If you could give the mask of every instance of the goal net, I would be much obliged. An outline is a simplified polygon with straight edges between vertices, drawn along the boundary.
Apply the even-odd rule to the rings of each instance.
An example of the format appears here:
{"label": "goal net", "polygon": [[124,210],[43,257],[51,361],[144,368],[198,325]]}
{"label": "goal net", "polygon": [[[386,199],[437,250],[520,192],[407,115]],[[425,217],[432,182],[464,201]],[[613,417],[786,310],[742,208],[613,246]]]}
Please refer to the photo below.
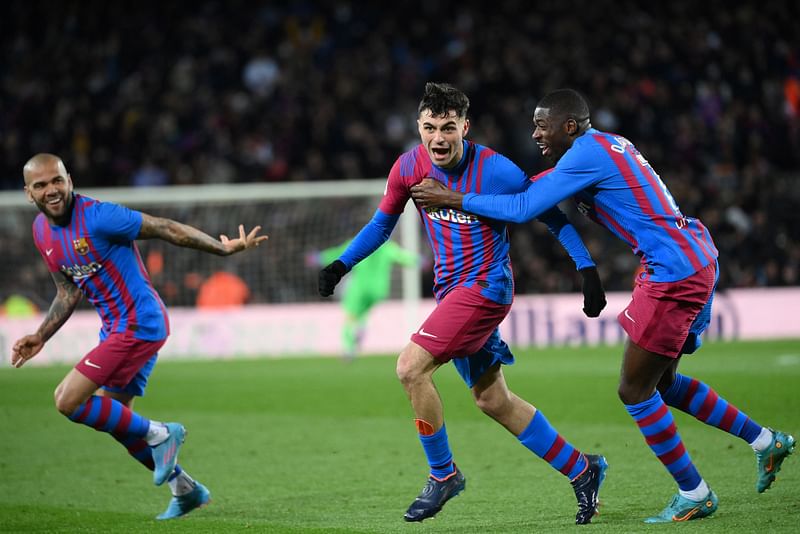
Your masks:
{"label": "goal net", "polygon": [[[250,290],[252,304],[318,302],[317,275],[320,265],[310,263],[310,253],[340,244],[353,237],[373,215],[384,189],[385,179],[323,182],[181,186],[161,188],[75,189],[79,193],[99,200],[116,202],[152,215],[170,218],[196,227],[215,237],[224,234],[237,237],[239,223],[249,229],[259,224],[270,239],[259,249],[225,258],[171,245],[159,240],[139,240],[138,246],[155,286],[168,306],[195,306],[201,283],[216,272],[231,272],[243,280]],[[55,291],[49,275],[33,243],[30,225],[38,212],[20,192],[1,192],[0,197],[0,243],[4,258],[0,280],[0,303],[13,294],[25,296],[43,310],[47,309]],[[422,294],[419,268],[397,268],[393,274],[392,297],[415,301]],[[392,237],[402,246],[419,253],[421,230],[415,210],[407,209]]]}

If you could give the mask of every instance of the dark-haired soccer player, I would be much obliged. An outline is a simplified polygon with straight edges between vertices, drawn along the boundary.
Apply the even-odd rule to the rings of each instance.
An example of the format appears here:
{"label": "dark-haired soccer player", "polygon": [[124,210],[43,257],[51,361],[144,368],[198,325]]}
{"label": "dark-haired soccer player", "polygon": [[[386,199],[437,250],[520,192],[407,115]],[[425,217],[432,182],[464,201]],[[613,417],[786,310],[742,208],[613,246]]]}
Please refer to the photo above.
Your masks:
{"label": "dark-haired soccer player", "polygon": [[[517,437],[522,444],[570,479],[578,500],[577,524],[589,523],[597,508],[597,495],[607,464],[602,456],[584,455],[561,437],[542,413],[508,389],[500,364],[513,364],[514,357],[499,335],[498,326],[510,309],[513,297],[513,280],[509,257],[509,241],[506,223],[467,214],[455,209],[418,210],[434,254],[436,308],[415,333],[397,360],[397,374],[411,402],[418,434],[431,470],[426,486],[404,515],[406,521],[421,521],[436,514],[448,500],[465,489],[465,477],[454,462],[444,422],[442,403],[431,377],[439,367],[451,360],[471,390],[478,407]],[[492,150],[464,139],[470,127],[467,115],[469,100],[464,93],[446,84],[428,83],[418,109],[418,125],[422,143],[399,157],[390,171],[384,196],[372,220],[359,233],[339,258],[320,271],[319,288],[321,296],[332,295],[335,285],[352,267],[377,249],[389,237],[410,195],[410,187],[429,176],[459,191],[494,193],[523,192],[530,183],[524,172],[506,158]],[[562,243],[584,276],[585,313],[596,317],[605,305],[605,297],[594,263],[574,228],[556,207],[539,216]]]}
{"label": "dark-haired soccer player", "polygon": [[566,88],[546,95],[535,108],[533,137],[545,157],[556,165],[536,177],[534,183],[523,193],[511,195],[482,195],[454,192],[429,179],[411,190],[414,200],[429,209],[445,206],[496,219],[522,222],[538,216],[565,199],[573,196],[581,211],[629,244],[644,266],[636,281],[631,302],[617,317],[629,337],[624,353],[618,394],[649,445],[679,486],[679,492],[659,515],[648,518],[647,522],[681,521],[706,517],[717,509],[717,497],[700,476],[682,442],[667,405],[686,412],[704,422],[744,439],[756,451],[758,475],[756,490],[761,493],[769,487],[795,444],[793,436],[761,426],[717,394],[711,387],[691,377],[676,373],[681,356],[695,352],[701,344],[700,336],[709,324],[713,297],[718,277],[717,250],[708,231],[698,219],[684,216],[660,177],[628,139],[591,128],[588,104],[578,92]]}
{"label": "dark-haired soccer player", "polygon": [[259,226],[246,235],[241,225],[239,238],[217,240],[194,228],[168,219],[158,218],[111,203],[102,202],[74,193],[71,178],[59,156],[41,153],[31,158],[23,168],[26,196],[40,211],[33,224],[34,241],[55,282],[57,293],[45,318],[36,333],[22,337],[13,345],[11,362],[16,368],[36,355],[72,314],[82,295],[95,307],[102,320],[99,345],[81,359],[55,389],[55,407],[70,420],[110,434],[124,446],[133,457],[153,472],[155,485],[160,485],[167,481],[174,496],[158,520],[179,517],[209,502],[210,494],[206,487],[193,480],[177,463],[178,453],[185,436],[185,428],[178,423],[162,423],[148,419],[132,410],[134,398],[143,394],[159,350],[169,334],[168,316],[163,303],[151,283],[135,244],[136,239],[158,238],[174,244],[220,255],[228,255],[256,246],[268,237],[258,236]]}

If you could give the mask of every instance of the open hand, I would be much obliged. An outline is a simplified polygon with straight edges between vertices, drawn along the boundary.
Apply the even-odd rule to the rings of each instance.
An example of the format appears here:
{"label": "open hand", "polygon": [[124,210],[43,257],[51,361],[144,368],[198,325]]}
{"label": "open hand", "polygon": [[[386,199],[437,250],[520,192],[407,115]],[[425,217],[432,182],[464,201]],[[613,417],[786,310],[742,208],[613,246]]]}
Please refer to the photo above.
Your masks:
{"label": "open hand", "polygon": [[244,226],[239,224],[239,237],[234,239],[230,239],[225,235],[220,235],[220,239],[228,254],[232,254],[247,249],[257,247],[264,241],[268,239],[268,235],[259,236],[258,233],[261,229],[261,226],[256,226],[247,234],[245,234]]}
{"label": "open hand", "polygon": [[15,342],[12,348],[11,361],[12,366],[16,368],[23,366],[25,362],[33,357],[40,352],[44,345],[44,341],[42,340],[41,336],[37,334],[25,336]]}
{"label": "open hand", "polygon": [[462,204],[463,194],[449,189],[440,182],[431,178],[425,178],[419,183],[411,187],[410,191],[413,199],[421,208],[431,208],[448,207],[458,209],[462,209]]}

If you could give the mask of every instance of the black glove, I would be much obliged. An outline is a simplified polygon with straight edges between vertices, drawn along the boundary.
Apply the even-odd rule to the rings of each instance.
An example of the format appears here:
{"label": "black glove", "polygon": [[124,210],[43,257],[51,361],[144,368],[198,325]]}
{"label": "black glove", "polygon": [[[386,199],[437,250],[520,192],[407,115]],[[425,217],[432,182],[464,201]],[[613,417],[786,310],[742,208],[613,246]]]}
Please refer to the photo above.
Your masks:
{"label": "black glove", "polygon": [[583,311],[587,317],[597,317],[606,305],[605,292],[596,267],[588,267],[579,270],[583,278],[582,290],[584,297],[584,304]]}
{"label": "black glove", "polygon": [[327,297],[333,294],[335,287],[347,271],[345,264],[338,259],[328,265],[319,272],[318,283],[318,288],[319,294],[323,297]]}

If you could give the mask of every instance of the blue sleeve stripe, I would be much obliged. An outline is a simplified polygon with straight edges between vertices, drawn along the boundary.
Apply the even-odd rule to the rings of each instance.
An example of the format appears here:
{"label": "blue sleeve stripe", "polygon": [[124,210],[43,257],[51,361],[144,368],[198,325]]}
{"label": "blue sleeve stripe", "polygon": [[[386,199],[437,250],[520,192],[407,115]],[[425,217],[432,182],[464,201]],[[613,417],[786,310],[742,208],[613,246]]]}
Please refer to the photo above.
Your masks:
{"label": "blue sleeve stripe", "polygon": [[388,240],[400,216],[399,214],[387,214],[378,209],[369,223],[366,224],[343,253],[339,259],[344,263],[348,270],[379,248],[382,244]]}

